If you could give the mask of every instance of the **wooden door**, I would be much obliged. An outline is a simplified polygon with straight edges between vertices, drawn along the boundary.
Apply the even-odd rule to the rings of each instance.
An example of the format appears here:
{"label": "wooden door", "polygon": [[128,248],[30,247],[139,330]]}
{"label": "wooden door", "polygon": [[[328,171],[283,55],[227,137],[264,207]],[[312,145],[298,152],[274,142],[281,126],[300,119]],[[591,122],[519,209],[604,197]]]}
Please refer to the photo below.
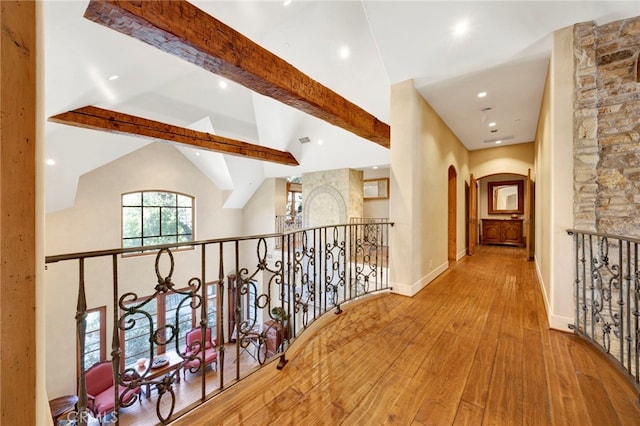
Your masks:
{"label": "wooden door", "polygon": [[534,199],[533,194],[533,183],[531,179],[531,169],[529,169],[525,183],[525,218],[524,222],[525,232],[526,255],[529,260],[533,259],[534,252],[533,235],[533,203]]}
{"label": "wooden door", "polygon": [[468,248],[468,255],[472,255],[475,253],[475,249],[477,240],[477,232],[478,228],[477,215],[477,183],[475,177],[471,173],[470,178],[469,205],[468,235],[469,236],[468,241],[469,241]]}
{"label": "wooden door", "polygon": [[457,257],[457,238],[456,234],[457,226],[456,220],[457,206],[456,197],[457,177],[457,173],[454,167],[450,165],[448,172],[448,260],[451,262],[455,262]]}

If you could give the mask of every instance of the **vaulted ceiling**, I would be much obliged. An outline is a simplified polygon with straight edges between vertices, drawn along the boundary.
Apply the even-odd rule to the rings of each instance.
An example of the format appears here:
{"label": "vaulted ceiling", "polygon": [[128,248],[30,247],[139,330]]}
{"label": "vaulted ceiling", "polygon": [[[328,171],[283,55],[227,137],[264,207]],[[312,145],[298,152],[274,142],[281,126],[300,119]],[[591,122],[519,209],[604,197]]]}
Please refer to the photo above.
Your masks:
{"label": "vaulted ceiling", "polygon": [[[599,24],[640,14],[639,1],[558,2],[480,1],[279,1],[192,1],[194,5],[256,42],[310,77],[390,125],[390,85],[409,79],[470,150],[492,147],[498,138],[503,144],[529,142],[534,138],[553,31],[580,22],[596,20]],[[389,164],[389,149],[253,91],[137,40],[83,18],[88,1],[44,1],[45,118],[85,106],[94,106],[292,153],[299,165],[293,166],[231,156],[190,147],[178,148],[220,188],[231,191],[226,207],[242,207],[265,177],[284,177],[312,171],[349,167],[361,169]],[[151,141],[47,122],[45,157],[56,162],[46,168],[47,212],[72,206],[78,177]],[[488,94],[482,98],[476,97],[480,91]]]}

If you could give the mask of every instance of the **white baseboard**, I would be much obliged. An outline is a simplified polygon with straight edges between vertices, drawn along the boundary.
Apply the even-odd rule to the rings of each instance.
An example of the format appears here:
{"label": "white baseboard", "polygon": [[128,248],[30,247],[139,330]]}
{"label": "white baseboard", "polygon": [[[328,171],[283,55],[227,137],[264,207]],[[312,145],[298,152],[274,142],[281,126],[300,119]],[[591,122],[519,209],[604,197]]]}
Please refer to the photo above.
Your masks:
{"label": "white baseboard", "polygon": [[391,283],[392,288],[392,292],[398,294],[408,296],[410,297],[416,294],[430,283],[436,278],[448,269],[449,266],[448,261],[437,267],[429,273],[416,282],[410,285],[397,283]]}
{"label": "white baseboard", "polygon": [[468,250],[469,249],[465,247],[464,249],[457,253],[456,260],[457,261],[458,261],[464,257],[466,256]]}
{"label": "white baseboard", "polygon": [[569,328],[569,324],[573,324],[574,321],[573,318],[565,317],[557,315],[548,315],[549,327],[556,330],[563,331],[574,332]]}
{"label": "white baseboard", "polygon": [[543,296],[549,327],[561,331],[571,331],[568,325],[573,323],[573,318],[556,315],[551,312],[549,297],[546,292],[544,284],[538,262],[537,258],[534,258],[534,264],[540,290]]}

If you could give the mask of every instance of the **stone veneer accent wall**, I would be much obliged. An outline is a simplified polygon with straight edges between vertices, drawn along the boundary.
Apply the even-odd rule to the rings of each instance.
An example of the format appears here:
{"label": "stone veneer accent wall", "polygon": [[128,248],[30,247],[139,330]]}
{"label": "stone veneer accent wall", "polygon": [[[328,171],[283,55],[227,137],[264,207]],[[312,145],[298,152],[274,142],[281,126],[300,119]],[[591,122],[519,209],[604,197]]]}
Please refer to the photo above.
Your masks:
{"label": "stone veneer accent wall", "polygon": [[640,237],[640,84],[638,80],[638,57],[640,50],[640,16],[599,26],[592,22],[574,25],[575,92],[574,129],[574,183],[575,197],[574,212],[576,228],[625,236]]}
{"label": "stone veneer accent wall", "polygon": [[302,175],[303,201],[303,226],[321,226],[349,222],[349,217],[363,217],[363,198],[362,171],[347,169],[336,170],[307,173]]}

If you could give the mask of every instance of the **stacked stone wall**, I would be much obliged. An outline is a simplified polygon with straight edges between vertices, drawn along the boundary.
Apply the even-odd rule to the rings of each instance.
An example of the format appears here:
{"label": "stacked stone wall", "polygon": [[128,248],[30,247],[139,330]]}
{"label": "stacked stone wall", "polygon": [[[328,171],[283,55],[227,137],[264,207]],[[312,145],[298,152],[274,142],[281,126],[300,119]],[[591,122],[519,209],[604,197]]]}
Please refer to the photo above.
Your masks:
{"label": "stacked stone wall", "polygon": [[574,154],[575,228],[631,237],[640,237],[640,84],[638,80],[638,56],[640,52],[640,16],[599,26],[592,22],[574,26],[574,47],[575,75]]}

